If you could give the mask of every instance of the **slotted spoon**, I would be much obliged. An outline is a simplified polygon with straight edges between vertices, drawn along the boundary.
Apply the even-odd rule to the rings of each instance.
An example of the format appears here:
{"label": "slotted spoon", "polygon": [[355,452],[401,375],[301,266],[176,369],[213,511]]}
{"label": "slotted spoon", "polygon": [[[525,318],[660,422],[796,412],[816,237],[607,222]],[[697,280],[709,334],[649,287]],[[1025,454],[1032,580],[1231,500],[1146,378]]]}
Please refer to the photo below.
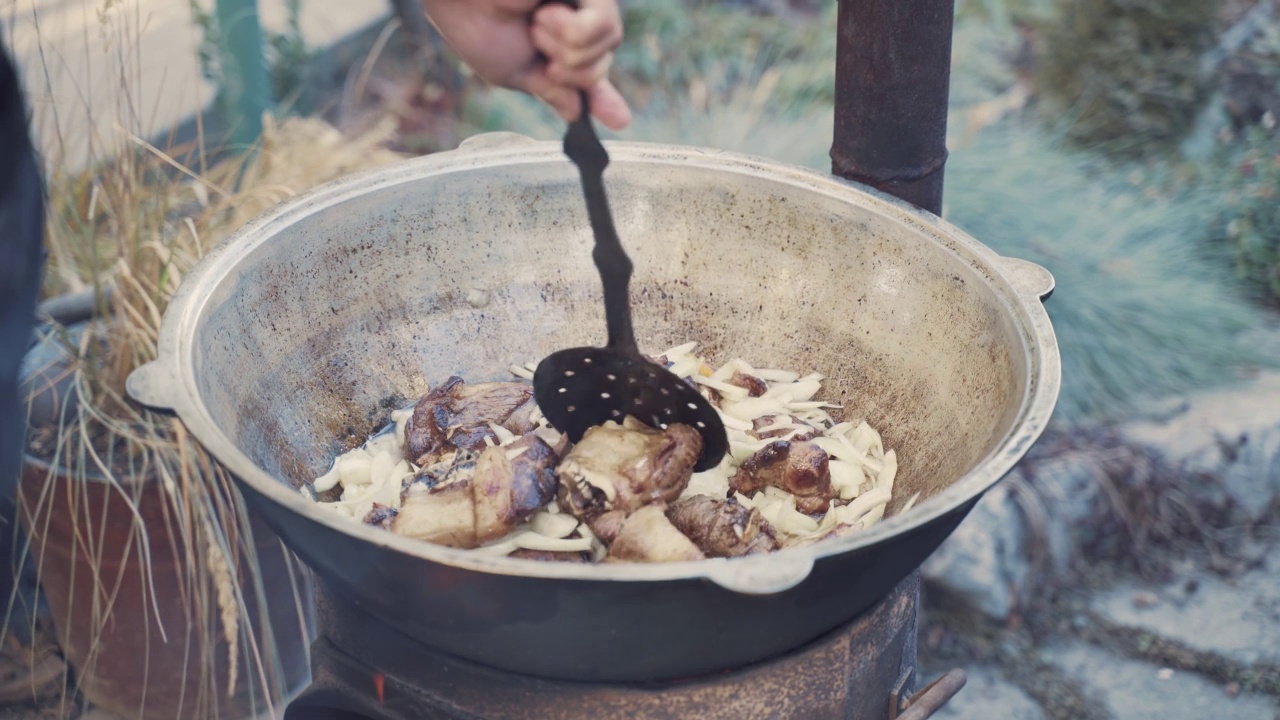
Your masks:
{"label": "slotted spoon", "polygon": [[608,340],[604,347],[582,347],[560,350],[546,357],[535,369],[533,384],[536,401],[549,422],[576,444],[589,428],[612,420],[620,423],[628,415],[652,427],[663,429],[680,422],[696,429],[703,439],[703,449],[694,470],[701,472],[719,465],[728,448],[728,439],[718,412],[692,385],[641,353],[634,337],[628,285],[634,268],[616,233],[603,182],[603,173],[610,159],[595,131],[590,118],[587,93],[581,92],[582,115],[569,126],[564,139],[564,152],[579,168],[595,245],[592,256],[602,280]]}

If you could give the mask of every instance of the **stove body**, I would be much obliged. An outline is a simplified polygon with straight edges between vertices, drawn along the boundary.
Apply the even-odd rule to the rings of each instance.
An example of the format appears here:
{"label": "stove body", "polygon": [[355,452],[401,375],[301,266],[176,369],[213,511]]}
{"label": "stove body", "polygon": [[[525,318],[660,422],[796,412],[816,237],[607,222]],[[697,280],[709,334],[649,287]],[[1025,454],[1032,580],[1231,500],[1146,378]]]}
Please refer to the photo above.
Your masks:
{"label": "stove body", "polygon": [[[774,720],[894,720],[916,690],[916,645],[920,580],[917,570],[871,611],[803,648],[767,662],[712,676],[659,685],[608,685],[545,680],[496,670],[438,652],[399,634],[353,604],[322,588],[317,595],[317,638],[311,649],[312,683],[288,708],[284,720],[647,720],[693,718],[704,720],[767,718]],[[925,719],[924,707],[914,707],[908,714]],[[767,628],[744,628],[742,632],[768,632]]]}

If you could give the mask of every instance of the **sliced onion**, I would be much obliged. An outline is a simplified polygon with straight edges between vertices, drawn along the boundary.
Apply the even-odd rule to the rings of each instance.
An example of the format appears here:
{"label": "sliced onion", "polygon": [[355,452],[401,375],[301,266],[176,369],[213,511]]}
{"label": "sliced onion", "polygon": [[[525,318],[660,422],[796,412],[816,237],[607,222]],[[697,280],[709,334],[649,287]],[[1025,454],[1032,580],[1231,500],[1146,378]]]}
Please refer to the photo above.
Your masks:
{"label": "sliced onion", "polygon": [[898,514],[905,513],[911,509],[920,497],[920,493],[917,492],[910,498],[906,502],[901,510]]}
{"label": "sliced onion", "polygon": [[499,446],[504,446],[512,443],[516,441],[517,437],[511,432],[504,427],[493,422],[489,422],[488,426],[498,439]]}
{"label": "sliced onion", "polygon": [[682,357],[690,354],[698,346],[696,342],[690,342],[670,348],[659,355],[664,356],[670,361],[675,361],[678,357]]}
{"label": "sliced onion", "polygon": [[724,408],[727,413],[743,420],[751,421],[768,416],[787,416],[787,406],[775,398],[760,397],[724,403]]}
{"label": "sliced onion", "polygon": [[889,450],[886,454],[884,460],[884,465],[876,477],[876,488],[885,490],[891,494],[897,470],[896,450]]}
{"label": "sliced onion", "polygon": [[682,379],[693,377],[698,369],[699,365],[699,360],[691,356],[687,356],[675,361],[669,369],[671,373]]}
{"label": "sliced onion", "polygon": [[865,514],[876,507],[885,505],[892,498],[891,493],[881,488],[875,488],[862,494],[843,507],[837,508],[836,512],[840,513],[840,518],[842,522],[851,524],[858,521]]}
{"label": "sliced onion", "polygon": [[717,411],[726,428],[739,430],[746,432],[753,429],[753,423],[727,415],[722,411]]}
{"label": "sliced onion", "polygon": [[795,382],[800,377],[798,373],[790,371],[775,369],[756,369],[753,373],[754,376],[759,378],[768,382],[789,383]]}
{"label": "sliced onion", "polygon": [[335,458],[330,470],[320,477],[315,479],[311,486],[311,490],[316,493],[323,493],[328,491],[337,485],[340,479],[340,475],[338,471],[338,458]]}
{"label": "sliced onion", "polygon": [[841,500],[850,500],[860,495],[860,489],[866,478],[861,468],[852,463],[841,460],[833,460],[829,464],[832,483]]}
{"label": "sliced onion", "polygon": [[539,512],[533,516],[530,525],[532,531],[544,536],[555,538],[565,538],[574,532],[579,526],[578,520],[570,514],[554,514],[547,512]]}
{"label": "sliced onion", "polygon": [[518,549],[524,549],[548,552],[579,552],[592,550],[592,541],[588,538],[579,538],[561,539],[548,537],[528,530],[518,532],[498,542],[475,549],[479,553],[505,556]]}
{"label": "sliced onion", "polygon": [[734,469],[728,456],[715,468],[699,473],[694,473],[681,497],[689,497],[699,495],[704,495],[721,499],[725,497],[729,489],[729,481]]}
{"label": "sliced onion", "polygon": [[344,487],[355,485],[368,484],[371,480],[371,468],[373,458],[366,452],[359,450],[354,450],[339,458],[336,467],[340,477],[340,481]]}
{"label": "sliced onion", "polygon": [[396,465],[395,457],[389,452],[380,452],[372,458],[370,473],[370,482],[376,487],[384,483]]}
{"label": "sliced onion", "polygon": [[736,401],[744,400],[749,397],[749,393],[747,389],[742,387],[714,380],[710,378],[699,375],[693,375],[689,378],[694,382],[717,391],[727,398]]}

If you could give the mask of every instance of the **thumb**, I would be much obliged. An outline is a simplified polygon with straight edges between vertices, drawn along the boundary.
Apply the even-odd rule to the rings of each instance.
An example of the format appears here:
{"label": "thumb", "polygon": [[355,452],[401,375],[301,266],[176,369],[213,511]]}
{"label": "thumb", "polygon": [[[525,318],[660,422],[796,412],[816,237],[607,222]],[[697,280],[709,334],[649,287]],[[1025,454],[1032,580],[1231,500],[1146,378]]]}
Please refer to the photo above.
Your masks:
{"label": "thumb", "polygon": [[591,88],[589,95],[589,100],[592,114],[611,130],[618,131],[625,129],[629,125],[631,118],[631,112],[624,98],[614,85],[608,79],[603,79]]}

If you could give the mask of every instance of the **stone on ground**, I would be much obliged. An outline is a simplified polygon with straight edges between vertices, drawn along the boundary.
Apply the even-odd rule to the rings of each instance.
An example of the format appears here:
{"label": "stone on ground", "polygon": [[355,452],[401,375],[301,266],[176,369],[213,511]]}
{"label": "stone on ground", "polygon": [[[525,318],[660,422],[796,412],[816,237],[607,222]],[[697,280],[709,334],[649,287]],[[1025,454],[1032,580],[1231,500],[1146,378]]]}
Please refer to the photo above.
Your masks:
{"label": "stone on ground", "polygon": [[1087,699],[1100,705],[1114,718],[1128,720],[1271,720],[1280,712],[1280,703],[1266,696],[1242,694],[1232,697],[1224,688],[1201,676],[1189,672],[1175,671],[1145,662],[1117,656],[1097,647],[1074,641],[1067,641],[1047,648],[1042,654],[1068,678],[1078,683]]}
{"label": "stone on ground", "polygon": [[[957,695],[933,716],[938,720],[989,720],[998,717],[1002,720],[1046,720],[1047,716],[1041,707],[1019,687],[1007,681],[998,669],[981,666],[966,667],[967,682]],[[930,674],[925,681],[931,681],[934,676]]]}
{"label": "stone on ground", "polygon": [[1025,585],[1031,567],[1026,557],[1027,537],[1024,519],[1010,492],[1007,479],[987,492],[953,534],[924,564],[922,572],[926,582],[959,601],[991,617],[1001,620],[1006,619],[1018,605],[1018,589]]}
{"label": "stone on ground", "polygon": [[1245,665],[1264,664],[1280,667],[1280,548],[1272,548],[1264,565],[1236,578],[1223,579],[1204,573],[1199,574],[1194,584],[1182,582],[1159,589],[1126,584],[1092,600],[1092,611],[1113,625],[1139,629],[1184,645],[1193,650],[1218,654],[1232,661]]}
{"label": "stone on ground", "polygon": [[1206,475],[1218,479],[1218,488],[1205,483],[1203,500],[1214,502],[1229,501],[1244,521],[1257,522],[1280,501],[1280,373],[1270,372],[1238,386],[1203,394],[1190,399],[1168,420],[1134,423],[1126,429],[1125,436],[1131,442],[1152,448],[1168,463],[1182,471]]}

